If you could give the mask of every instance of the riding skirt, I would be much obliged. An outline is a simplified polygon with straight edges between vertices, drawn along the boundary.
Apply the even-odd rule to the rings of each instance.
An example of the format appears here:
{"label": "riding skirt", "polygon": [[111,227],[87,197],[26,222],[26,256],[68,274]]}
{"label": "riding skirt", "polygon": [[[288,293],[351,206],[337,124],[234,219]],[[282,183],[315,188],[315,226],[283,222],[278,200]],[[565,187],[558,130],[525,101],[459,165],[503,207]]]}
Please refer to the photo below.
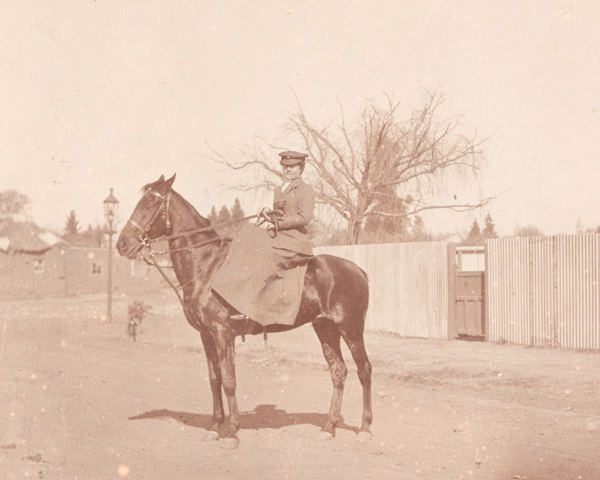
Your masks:
{"label": "riding skirt", "polygon": [[299,310],[301,300],[306,269],[306,261],[310,256],[280,248],[276,248],[274,240],[265,229],[251,225],[247,225],[238,231],[231,243],[226,259],[212,281],[212,289],[236,310],[264,326],[274,324],[293,325]]}

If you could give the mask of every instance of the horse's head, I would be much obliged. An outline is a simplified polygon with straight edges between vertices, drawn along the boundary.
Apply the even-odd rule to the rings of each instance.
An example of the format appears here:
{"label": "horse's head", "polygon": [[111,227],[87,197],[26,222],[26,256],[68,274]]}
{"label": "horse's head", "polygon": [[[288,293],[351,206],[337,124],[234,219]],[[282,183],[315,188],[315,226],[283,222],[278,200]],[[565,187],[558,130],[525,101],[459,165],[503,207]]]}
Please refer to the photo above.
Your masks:
{"label": "horse's head", "polygon": [[163,175],[157,181],[142,187],[142,197],[136,206],[130,218],[120,234],[116,244],[119,254],[134,259],[143,245],[143,241],[147,239],[153,239],[167,234],[169,227],[168,210],[172,185],[175,179],[175,175],[166,181]]}

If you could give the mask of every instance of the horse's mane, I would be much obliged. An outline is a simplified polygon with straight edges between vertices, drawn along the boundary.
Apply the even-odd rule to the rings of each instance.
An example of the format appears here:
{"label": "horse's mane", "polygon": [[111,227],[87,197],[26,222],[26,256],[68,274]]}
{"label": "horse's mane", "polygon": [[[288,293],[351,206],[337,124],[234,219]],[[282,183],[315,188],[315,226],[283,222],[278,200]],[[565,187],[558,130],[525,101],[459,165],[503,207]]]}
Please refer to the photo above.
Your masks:
{"label": "horse's mane", "polygon": [[140,193],[144,194],[146,193],[155,186],[159,183],[161,183],[161,180],[157,180],[157,181],[149,183],[144,186],[140,189]]}

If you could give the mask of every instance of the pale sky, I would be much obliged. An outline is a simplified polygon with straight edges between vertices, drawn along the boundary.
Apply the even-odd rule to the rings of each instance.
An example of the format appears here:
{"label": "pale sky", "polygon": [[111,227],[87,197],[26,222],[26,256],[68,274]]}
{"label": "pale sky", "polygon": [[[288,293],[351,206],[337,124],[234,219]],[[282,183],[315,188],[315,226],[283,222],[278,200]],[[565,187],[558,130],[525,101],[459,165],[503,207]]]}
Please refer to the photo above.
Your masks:
{"label": "pale sky", "polygon": [[482,136],[492,136],[485,149],[489,168],[482,174],[489,193],[507,192],[482,212],[427,221],[430,231],[466,230],[474,218],[481,221],[489,211],[500,234],[512,234],[517,225],[533,224],[549,234],[574,233],[578,220],[587,227],[600,226],[600,2],[551,0],[343,1],[115,1],[0,1],[0,156],[2,167],[0,190],[17,189],[33,199],[32,214],[39,225],[62,230],[69,212],[74,209],[82,225],[103,223],[102,202],[112,188],[120,201],[122,221],[130,215],[144,184],[177,172],[176,189],[206,216],[212,205],[232,204],[236,194],[222,190],[228,178],[206,159],[208,142],[223,153],[258,136],[274,140],[295,108],[294,91],[308,117],[320,121],[340,121],[340,104],[347,118],[359,112],[369,99],[384,103],[386,93],[406,105],[416,105],[423,90],[442,87],[449,97],[451,113],[464,114]]}

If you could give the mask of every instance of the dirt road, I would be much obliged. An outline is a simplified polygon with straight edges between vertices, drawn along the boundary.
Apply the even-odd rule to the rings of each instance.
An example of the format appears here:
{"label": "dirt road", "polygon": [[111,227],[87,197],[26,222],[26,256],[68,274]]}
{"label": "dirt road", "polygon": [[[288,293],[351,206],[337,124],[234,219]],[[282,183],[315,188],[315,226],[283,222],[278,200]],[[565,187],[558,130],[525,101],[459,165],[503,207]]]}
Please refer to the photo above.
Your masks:
{"label": "dirt road", "polygon": [[374,368],[374,439],[365,443],[356,441],[362,408],[360,386],[348,349],[344,349],[350,370],[342,412],[346,421],[332,441],[319,440],[319,430],[330,404],[331,381],[315,335],[310,327],[268,337],[269,349],[264,351],[262,337],[252,337],[237,346],[238,399],[243,418],[239,448],[225,451],[217,441],[204,441],[212,408],[204,355],[198,334],[188,326],[172,292],[142,298],[153,310],[140,327],[136,343],[127,334],[127,307],[135,298],[116,299],[112,324],[102,322],[106,300],[100,296],[0,304],[0,479],[286,479],[596,479],[600,478],[600,354],[470,342],[403,339],[389,335],[367,333],[367,346]]}

